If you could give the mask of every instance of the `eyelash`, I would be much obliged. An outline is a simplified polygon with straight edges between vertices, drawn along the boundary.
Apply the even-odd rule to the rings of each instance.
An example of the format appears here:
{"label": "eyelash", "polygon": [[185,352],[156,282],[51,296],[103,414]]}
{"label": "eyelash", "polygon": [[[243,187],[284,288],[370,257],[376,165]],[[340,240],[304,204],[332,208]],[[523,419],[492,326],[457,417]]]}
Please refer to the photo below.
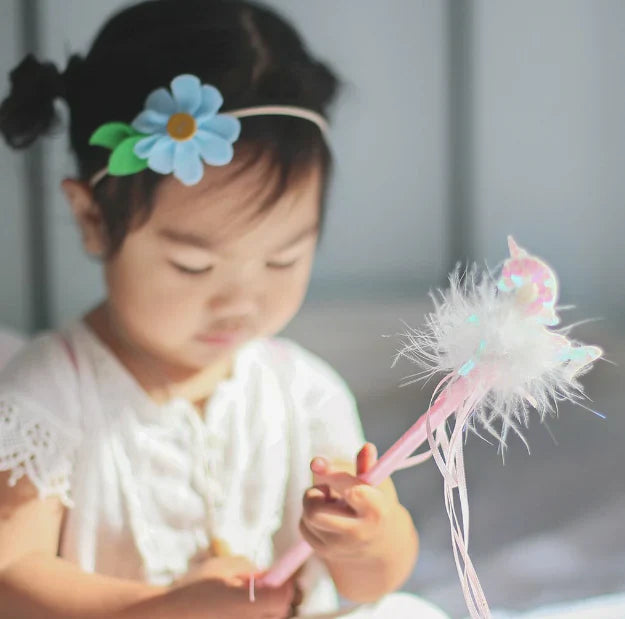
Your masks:
{"label": "eyelash", "polygon": [[278,269],[287,269],[294,266],[299,261],[296,259],[286,263],[266,263],[267,268]]}
{"label": "eyelash", "polygon": [[[178,264],[172,262],[171,264],[179,271],[187,275],[201,275],[207,273],[214,268],[211,266],[201,269],[191,269]],[[283,270],[293,267],[298,261],[297,259],[287,263],[266,263],[267,267],[272,269]]]}
{"label": "eyelash", "polygon": [[172,262],[171,264],[179,271],[187,275],[199,275],[204,274],[212,270],[213,267],[211,266],[201,269],[191,269],[178,264]]}

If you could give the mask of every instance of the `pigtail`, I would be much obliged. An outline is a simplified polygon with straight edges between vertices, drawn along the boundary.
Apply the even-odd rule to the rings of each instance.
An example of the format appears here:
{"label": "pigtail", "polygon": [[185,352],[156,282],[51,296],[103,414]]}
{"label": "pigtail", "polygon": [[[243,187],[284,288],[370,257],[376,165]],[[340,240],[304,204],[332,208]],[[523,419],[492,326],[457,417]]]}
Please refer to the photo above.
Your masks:
{"label": "pigtail", "polygon": [[22,61],[10,74],[11,92],[0,104],[0,131],[9,145],[14,148],[23,148],[28,146],[39,136],[50,131],[60,120],[54,105],[55,98],[66,98],[66,89],[64,77],[52,62],[41,63],[30,53]]}

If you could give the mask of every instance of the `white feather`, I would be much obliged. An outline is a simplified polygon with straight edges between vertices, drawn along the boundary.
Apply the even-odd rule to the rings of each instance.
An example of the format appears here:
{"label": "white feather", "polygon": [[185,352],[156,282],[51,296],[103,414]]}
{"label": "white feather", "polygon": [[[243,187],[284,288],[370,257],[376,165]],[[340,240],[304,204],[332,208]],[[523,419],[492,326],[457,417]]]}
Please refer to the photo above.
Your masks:
{"label": "white feather", "polygon": [[504,445],[510,428],[520,434],[520,426],[528,426],[530,408],[536,408],[542,421],[548,415],[556,415],[558,401],[567,400],[578,403],[585,397],[583,387],[577,378],[590,369],[590,363],[603,354],[600,348],[584,347],[566,337],[571,328],[551,329],[525,313],[521,291],[510,293],[500,291],[492,274],[485,270],[480,272],[476,265],[462,275],[459,266],[450,276],[450,289],[430,295],[434,303],[434,312],[427,315],[425,327],[420,330],[409,328],[403,335],[403,345],[396,358],[405,357],[423,369],[421,377],[426,378],[439,374],[452,375],[452,380],[458,380],[463,375],[477,386],[487,384],[489,389],[486,395],[475,407],[469,423],[475,429],[476,421]]}

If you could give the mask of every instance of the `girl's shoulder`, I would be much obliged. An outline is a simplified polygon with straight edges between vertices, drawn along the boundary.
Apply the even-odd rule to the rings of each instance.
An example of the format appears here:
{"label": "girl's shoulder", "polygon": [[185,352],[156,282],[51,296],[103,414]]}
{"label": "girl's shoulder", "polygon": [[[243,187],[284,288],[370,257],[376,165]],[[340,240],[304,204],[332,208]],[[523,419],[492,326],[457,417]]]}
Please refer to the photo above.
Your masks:
{"label": "girl's shoulder", "polygon": [[282,337],[272,337],[261,341],[260,345],[265,362],[271,365],[275,372],[283,375],[298,384],[302,383],[316,389],[344,390],[348,388],[343,378],[329,363],[316,354],[290,339]]}
{"label": "girl's shoulder", "polygon": [[275,370],[283,379],[284,390],[288,390],[296,410],[301,415],[298,420],[304,422],[314,454],[324,456],[332,460],[351,462],[364,442],[364,434],[355,397],[342,377],[330,364],[317,355],[291,340],[284,338],[271,338],[265,342]]}
{"label": "girl's shoulder", "polygon": [[80,404],[76,372],[61,335],[53,331],[38,335],[25,343],[9,360],[0,373],[0,471],[11,471],[10,485],[15,483],[26,474],[38,489],[41,498],[56,494],[66,506],[72,507],[69,481],[71,473],[73,458],[83,439],[82,410]]}
{"label": "girl's shoulder", "polygon": [[72,358],[67,346],[64,333],[55,331],[45,331],[22,343],[15,353],[11,355],[4,366],[0,371],[0,389],[13,391],[38,386],[42,383],[50,383],[51,381],[72,376]]}
{"label": "girl's shoulder", "polygon": [[38,334],[27,341],[13,354],[0,371],[0,410],[5,420],[11,416],[11,412],[19,411],[20,420],[24,421],[28,419],[37,420],[57,426],[62,426],[65,432],[76,434],[80,423],[80,417],[78,401],[78,382],[75,368],[63,334],[55,331],[49,331]]}
{"label": "girl's shoulder", "polygon": [[0,371],[13,355],[22,347],[26,340],[24,336],[14,331],[4,328],[0,329]]}

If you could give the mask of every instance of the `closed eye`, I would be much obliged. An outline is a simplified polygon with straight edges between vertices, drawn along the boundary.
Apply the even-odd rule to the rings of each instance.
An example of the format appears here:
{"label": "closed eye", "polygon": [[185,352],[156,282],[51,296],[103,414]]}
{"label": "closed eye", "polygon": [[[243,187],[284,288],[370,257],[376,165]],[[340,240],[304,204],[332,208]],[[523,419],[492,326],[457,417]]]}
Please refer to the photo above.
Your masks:
{"label": "closed eye", "polygon": [[209,266],[197,269],[188,267],[178,264],[174,262],[169,263],[177,270],[185,274],[192,275],[198,275],[206,273],[212,270],[213,266],[209,264]]}
{"label": "closed eye", "polygon": [[298,259],[294,259],[294,260],[287,262],[270,262],[266,263],[267,268],[278,269],[287,269],[294,266],[298,261]]}

